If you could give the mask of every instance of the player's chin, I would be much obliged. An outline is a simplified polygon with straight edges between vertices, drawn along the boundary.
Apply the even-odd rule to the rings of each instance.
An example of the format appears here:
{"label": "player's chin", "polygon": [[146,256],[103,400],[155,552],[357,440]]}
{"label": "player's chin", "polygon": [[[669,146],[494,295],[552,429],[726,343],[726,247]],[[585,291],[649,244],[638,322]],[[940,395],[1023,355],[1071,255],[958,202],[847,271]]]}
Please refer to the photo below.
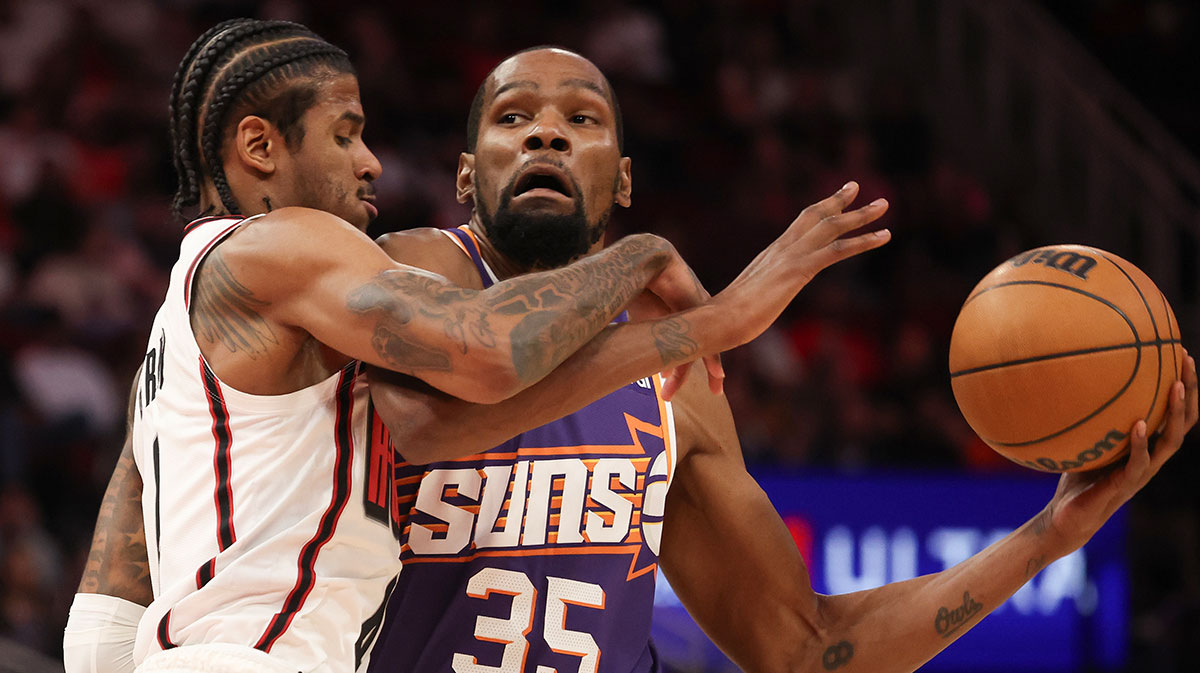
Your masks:
{"label": "player's chin", "polygon": [[355,199],[355,202],[347,207],[341,207],[336,214],[360,230],[365,230],[370,223],[377,217],[378,213],[374,206],[364,201]]}

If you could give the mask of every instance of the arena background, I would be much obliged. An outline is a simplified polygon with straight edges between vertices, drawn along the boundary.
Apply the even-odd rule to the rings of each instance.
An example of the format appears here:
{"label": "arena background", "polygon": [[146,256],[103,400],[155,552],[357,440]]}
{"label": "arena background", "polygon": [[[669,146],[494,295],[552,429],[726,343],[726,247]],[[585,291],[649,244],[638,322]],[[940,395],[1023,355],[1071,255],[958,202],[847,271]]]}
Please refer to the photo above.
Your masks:
{"label": "arena background", "polygon": [[[1020,0],[707,0],[457,3],[147,0],[0,0],[0,641],[0,670],[54,670],[61,657],[61,630],[82,567],[100,497],[121,443],[124,399],[177,251],[180,228],[167,214],[174,181],[168,150],[165,103],[173,71],[190,41],[218,20],[240,15],[300,20],[349,51],[360,73],[369,143],[384,164],[375,234],[408,227],[458,225],[468,214],[453,198],[453,174],[469,102],[484,74],[510,51],[537,44],[560,43],[591,57],[610,77],[621,100],[635,176],[634,207],[613,216],[613,234],[648,230],[671,238],[710,289],[717,291],[804,206],[856,178],[866,199],[888,197],[891,245],[819,276],[768,334],[727,356],[728,392],[748,460],[764,480],[816,473],[851,480],[887,473],[928,480],[930,497],[946,474],[982,480],[1031,475],[997,458],[975,438],[954,407],[946,369],[947,342],[957,309],[976,280],[1019,250],[1056,242],[1092,243],[1129,258],[1154,277],[1176,309],[1188,345],[1200,329],[1198,272],[1200,96],[1195,80],[1200,9],[1186,0],[1066,0],[1041,4]],[[1120,544],[1131,571],[1124,671],[1200,671],[1200,521],[1197,517],[1197,443],[1194,432],[1181,453],[1128,508],[1128,535]]]}

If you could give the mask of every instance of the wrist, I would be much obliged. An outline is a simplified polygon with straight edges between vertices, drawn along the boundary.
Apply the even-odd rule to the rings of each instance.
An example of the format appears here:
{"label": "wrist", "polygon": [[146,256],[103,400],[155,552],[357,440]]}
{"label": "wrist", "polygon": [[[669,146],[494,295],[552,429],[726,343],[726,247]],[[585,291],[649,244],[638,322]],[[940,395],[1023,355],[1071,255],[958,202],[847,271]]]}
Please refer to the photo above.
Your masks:
{"label": "wrist", "polygon": [[621,247],[621,251],[629,256],[635,267],[644,274],[647,282],[666,266],[675,254],[673,245],[665,239],[657,235],[645,233],[627,235],[616,244]]}
{"label": "wrist", "polygon": [[700,355],[705,356],[726,351],[745,344],[738,328],[739,321],[735,319],[730,305],[723,301],[719,295],[709,299],[706,303],[687,312],[686,314],[692,326],[692,334],[699,347]]}
{"label": "wrist", "polygon": [[1032,537],[1043,567],[1069,554],[1077,549],[1079,545],[1075,545],[1054,524],[1052,502],[1034,517],[1026,523],[1025,528]]}

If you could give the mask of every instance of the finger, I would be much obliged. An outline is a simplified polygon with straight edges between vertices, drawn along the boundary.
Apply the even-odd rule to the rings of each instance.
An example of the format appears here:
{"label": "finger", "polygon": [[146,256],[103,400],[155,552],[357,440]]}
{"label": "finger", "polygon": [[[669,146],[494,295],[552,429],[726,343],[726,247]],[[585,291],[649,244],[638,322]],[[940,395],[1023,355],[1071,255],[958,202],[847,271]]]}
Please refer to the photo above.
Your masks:
{"label": "finger", "polygon": [[1198,383],[1195,359],[1187,355],[1185,349],[1185,361],[1181,379],[1185,387],[1185,425],[1189,429],[1195,425],[1200,415],[1200,394],[1198,394]]}
{"label": "finger", "polygon": [[1186,430],[1185,421],[1185,385],[1178,381],[1170,388],[1170,401],[1166,420],[1160,432],[1154,441],[1154,449],[1152,469],[1152,474],[1157,473],[1158,469],[1180,448]]}
{"label": "finger", "polygon": [[710,390],[713,394],[718,395],[723,393],[723,383],[725,376],[720,353],[703,358],[708,375],[709,386]]}
{"label": "finger", "polygon": [[1128,458],[1120,473],[1120,486],[1121,494],[1118,506],[1129,498],[1141,488],[1149,480],[1152,460],[1150,454],[1147,428],[1144,420],[1138,420],[1130,431],[1130,444]]}
{"label": "finger", "polygon": [[891,238],[891,232],[887,229],[881,229],[876,231],[845,239],[839,239],[810,256],[805,260],[809,265],[809,273],[814,274],[838,262],[885,245]]}
{"label": "finger", "polygon": [[849,212],[832,215],[824,218],[811,229],[805,236],[805,241],[812,245],[814,249],[830,244],[843,236],[877,220],[886,213],[890,205],[886,199],[879,198],[864,206]]}
{"label": "finger", "polygon": [[691,369],[690,363],[688,363],[674,368],[669,375],[663,385],[662,396],[665,401],[670,401],[683,385],[687,378]]}
{"label": "finger", "polygon": [[803,220],[819,220],[842,212],[852,203],[859,193],[859,184],[853,180],[848,182],[840,189],[832,195],[805,208],[794,222],[795,225]]}

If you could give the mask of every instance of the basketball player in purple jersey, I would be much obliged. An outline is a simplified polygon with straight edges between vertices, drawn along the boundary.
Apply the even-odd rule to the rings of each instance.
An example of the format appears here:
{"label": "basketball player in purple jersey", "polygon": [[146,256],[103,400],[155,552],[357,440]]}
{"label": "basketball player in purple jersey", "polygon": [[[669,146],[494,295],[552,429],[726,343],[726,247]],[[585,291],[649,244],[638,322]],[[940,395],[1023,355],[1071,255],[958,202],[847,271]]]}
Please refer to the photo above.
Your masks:
{"label": "basketball player in purple jersey", "polygon": [[[138,649],[163,671],[210,667],[350,671],[365,654],[379,620],[363,611],[382,602],[389,567],[400,554],[370,552],[351,563],[354,549],[393,548],[390,517],[378,517],[377,458],[391,465],[390,453],[368,454],[376,427],[362,391],[359,360],[404,371],[465,398],[495,402],[540,378],[601,328],[605,336],[572,362],[585,368],[602,356],[620,356],[626,381],[746,342],[767,327],[812,275],[825,266],[886,242],[887,236],[838,237],[883,213],[881,206],[840,214],[854,194],[852,189],[801,219],[749,266],[743,278],[711,301],[665,241],[641,235],[566,268],[522,276],[480,292],[448,284],[445,278],[396,264],[372,244],[363,250],[361,231],[374,213],[371,184],[381,168],[361,140],[363,122],[355,78],[342,52],[297,24],[241,20],[219,25],[196,42],[181,66],[172,97],[172,129],[181,184],[178,205],[199,205],[208,216],[189,225],[160,321],[171,348],[154,339],[130,403],[133,432],[108,491],[64,642],[69,670],[129,670],[127,646],[137,629]],[[643,289],[688,312],[615,330],[604,325]],[[252,503],[259,486],[286,490],[289,506],[264,509]],[[292,558],[285,571],[262,576],[246,558]],[[259,527],[298,524],[295,546]],[[190,428],[195,447],[163,440]],[[324,596],[325,610],[310,610],[309,595]],[[168,555],[178,571],[166,576],[160,566]],[[154,505],[163,494],[180,501],[162,509]],[[272,471],[254,468],[255,456],[273,463]],[[286,462],[289,480],[269,481]],[[293,400],[320,403],[311,415]],[[578,387],[570,378],[558,377],[557,388]],[[150,592],[145,570],[148,552],[154,587]],[[170,521],[196,515],[199,526]],[[295,515],[314,524],[271,519]],[[310,457],[330,462],[328,475]],[[302,450],[270,456],[290,445]],[[710,372],[719,388],[719,365]],[[190,402],[203,413],[185,413]]]}
{"label": "basketball player in purple jersey", "polygon": [[[1169,416],[1150,453],[1144,421],[1133,425],[1131,457],[1125,466],[1099,474],[1067,474],[1044,511],[972,559],[940,573],[843,596],[814,594],[797,547],[771,504],[746,471],[727,402],[691,379],[669,403],[656,376],[624,386],[590,405],[596,373],[567,363],[538,384],[499,405],[472,405],[429,390],[372,384],[373,399],[406,463],[397,466],[393,522],[405,562],[369,667],[372,673],[447,671],[462,673],[652,671],[658,668],[649,636],[656,567],[661,567],[685,605],[711,638],[746,671],[912,671],[964,633],[1049,563],[1078,548],[1173,455],[1198,417],[1195,362],[1188,357],[1182,378],[1172,389]],[[383,240],[384,249],[401,260],[412,254],[463,286],[481,288],[499,279],[562,263],[598,248],[611,203],[628,205],[631,191],[629,158],[620,157],[619,111],[608,83],[595,66],[575,53],[537,48],[501,62],[480,88],[468,127],[468,152],[459,160],[458,195],[476,206],[470,224],[455,231],[398,233]],[[488,446],[496,447],[460,460],[436,460]],[[577,388],[557,386],[559,376],[576,376]],[[957,615],[953,629],[938,626],[942,614]]]}

